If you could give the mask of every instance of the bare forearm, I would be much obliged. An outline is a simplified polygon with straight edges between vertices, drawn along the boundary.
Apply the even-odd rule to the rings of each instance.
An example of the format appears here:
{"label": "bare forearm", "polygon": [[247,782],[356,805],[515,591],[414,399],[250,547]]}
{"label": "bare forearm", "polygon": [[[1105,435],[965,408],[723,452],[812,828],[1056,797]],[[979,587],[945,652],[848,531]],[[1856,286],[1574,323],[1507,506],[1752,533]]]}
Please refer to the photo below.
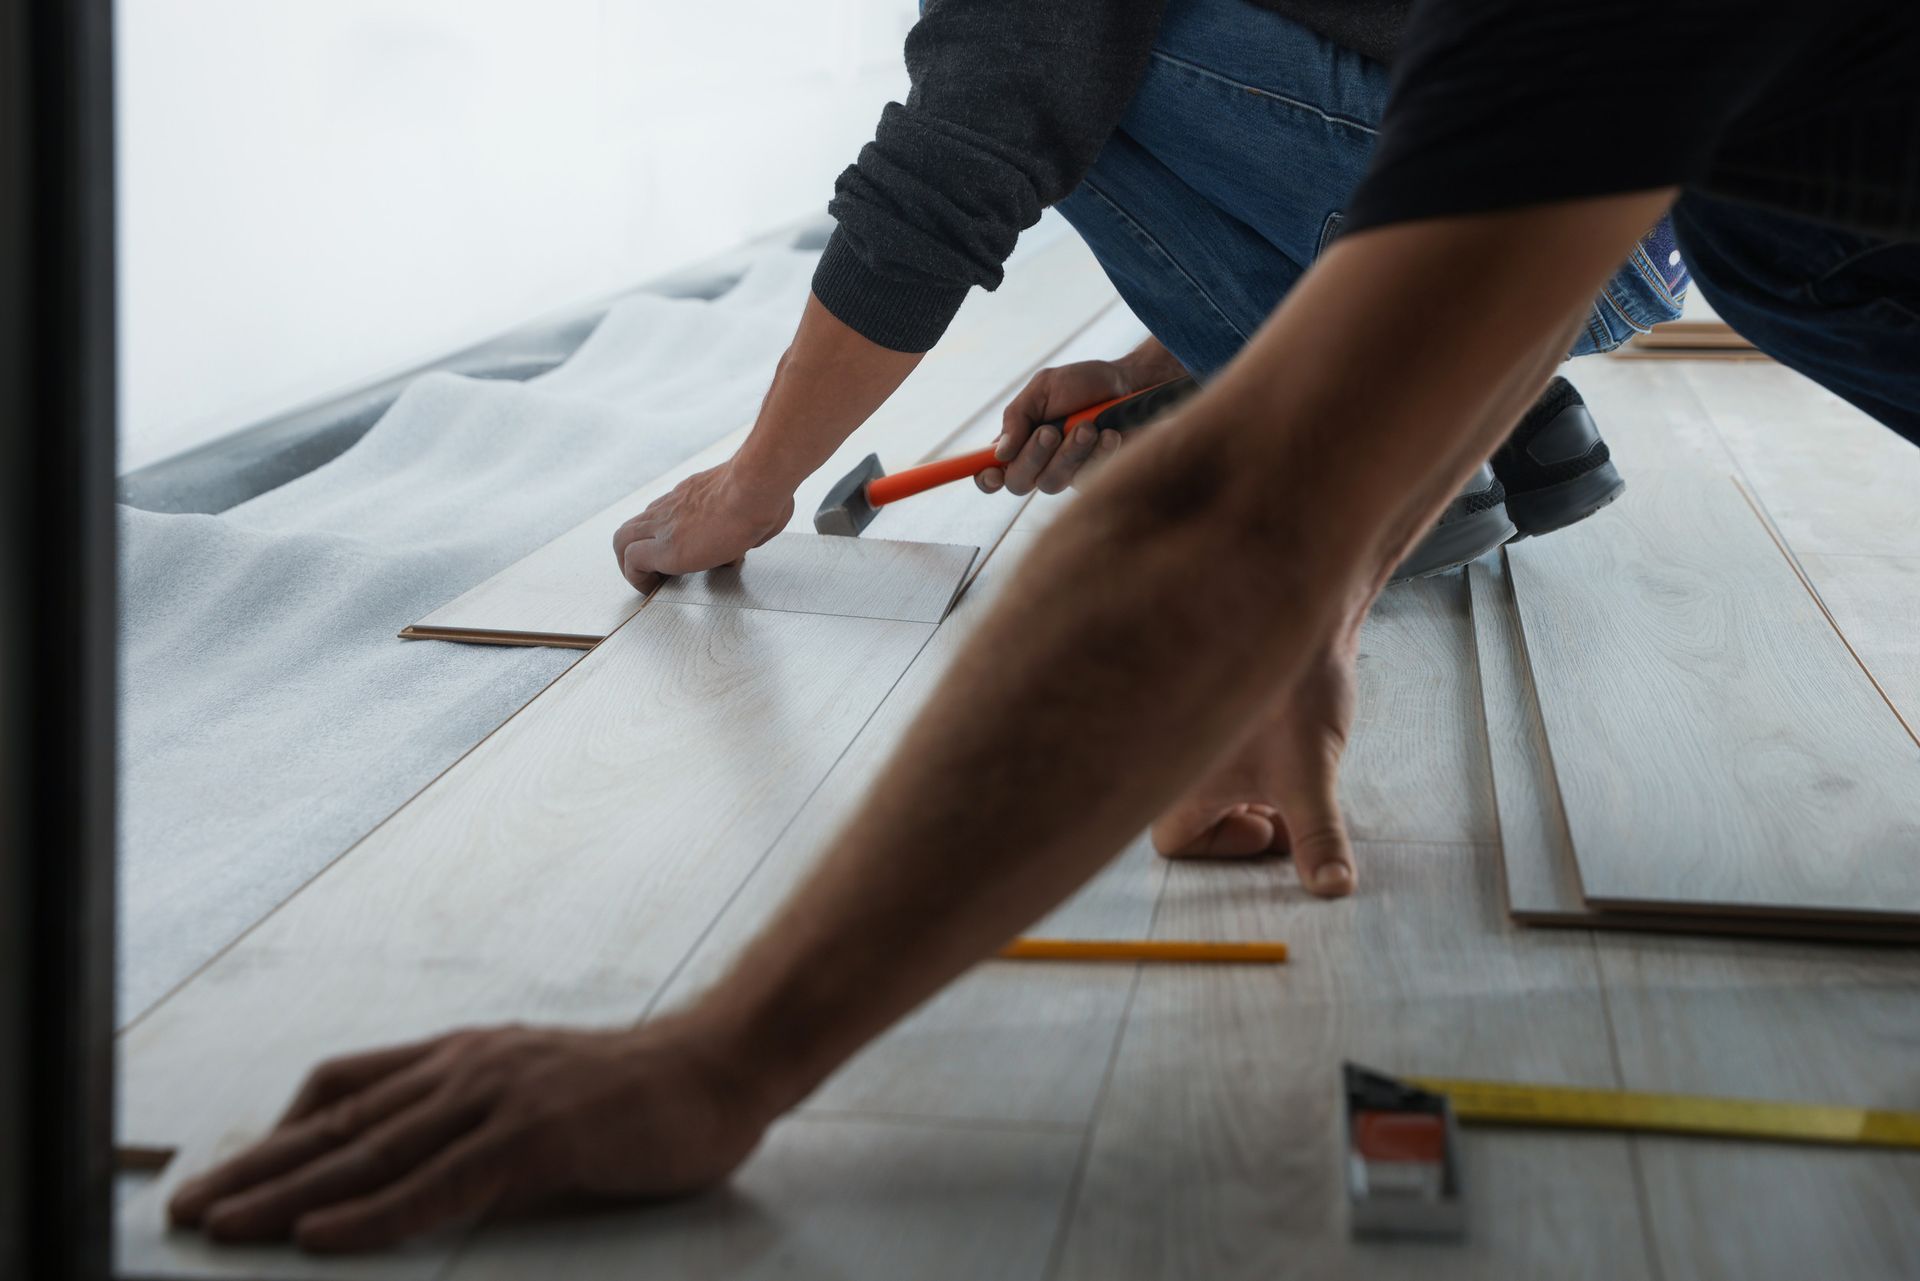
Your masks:
{"label": "bare forearm", "polygon": [[749,437],[736,456],[735,469],[743,486],[763,488],[787,496],[840,446],[901,384],[921,360],[923,355],[897,352],[870,342],[835,317],[810,294],[795,338],[780,362]]}
{"label": "bare forearm", "polygon": [[[1564,326],[1641,228],[1633,207],[1600,220],[1598,251],[1564,228],[1536,262],[1504,243],[1501,219],[1477,219],[1459,236],[1381,232],[1341,241],[1230,369],[1176,421],[1134,450],[1053,529],[970,644],[859,812],[811,879],[699,1008],[711,1024],[781,1069],[766,1082],[776,1107],[792,1104],[854,1049],[1070,893],[1293,686],[1313,656],[1360,613],[1394,562],[1510,426],[1552,367]],[[1481,324],[1435,329],[1430,316],[1442,306],[1482,316]]]}

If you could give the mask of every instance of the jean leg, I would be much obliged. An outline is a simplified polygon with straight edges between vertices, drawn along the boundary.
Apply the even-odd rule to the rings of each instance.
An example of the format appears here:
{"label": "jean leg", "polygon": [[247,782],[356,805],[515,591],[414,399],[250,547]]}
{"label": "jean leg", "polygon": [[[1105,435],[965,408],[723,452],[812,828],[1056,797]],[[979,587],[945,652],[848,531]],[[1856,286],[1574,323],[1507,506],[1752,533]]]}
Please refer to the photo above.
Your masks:
{"label": "jean leg", "polygon": [[1831,390],[1920,446],[1920,244],[1881,240],[1746,205],[1687,194],[1676,204],[1673,217],[1683,253],[1708,301],[1723,319],[1762,351]]}
{"label": "jean leg", "polygon": [[1094,253],[1123,298],[1142,322],[1196,377],[1206,379],[1232,359],[1293,285],[1304,268],[1264,237],[1193,190],[1122,129],[1108,141],[1087,179],[1057,207]]}

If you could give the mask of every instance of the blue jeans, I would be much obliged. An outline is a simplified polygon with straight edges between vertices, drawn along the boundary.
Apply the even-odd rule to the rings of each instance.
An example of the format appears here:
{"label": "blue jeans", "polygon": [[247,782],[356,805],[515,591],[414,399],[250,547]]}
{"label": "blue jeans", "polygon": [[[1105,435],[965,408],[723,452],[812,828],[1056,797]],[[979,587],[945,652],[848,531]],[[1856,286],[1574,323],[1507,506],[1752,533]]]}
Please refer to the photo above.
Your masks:
{"label": "blue jeans", "polygon": [[[1084,182],[1057,207],[1088,244],[1143,324],[1196,376],[1206,377],[1230,361],[1339,230],[1342,209],[1367,169],[1388,89],[1388,69],[1246,0],[1171,0],[1148,69],[1128,112]],[[1641,244],[1595,302],[1572,355],[1611,350],[1632,335],[1678,316],[1688,280],[1664,220]]]}
{"label": "blue jeans", "polygon": [[1677,203],[1672,216],[1688,261],[1716,312],[1756,347],[1828,388],[1920,446],[1920,243],[1884,241],[1745,205],[1688,194]]}

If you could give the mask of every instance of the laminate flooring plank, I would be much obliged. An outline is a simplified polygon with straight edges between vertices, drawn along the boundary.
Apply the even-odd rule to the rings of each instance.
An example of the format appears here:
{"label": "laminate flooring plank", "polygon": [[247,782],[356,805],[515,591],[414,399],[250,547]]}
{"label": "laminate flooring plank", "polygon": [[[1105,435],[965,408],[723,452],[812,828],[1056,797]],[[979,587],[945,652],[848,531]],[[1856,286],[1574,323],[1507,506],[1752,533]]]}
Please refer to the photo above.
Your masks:
{"label": "laminate flooring plank", "polygon": [[607,1024],[636,1018],[795,815],[933,632],[931,624],[658,603],[647,609],[302,891],[121,1036],[121,1143],[194,1149],[264,1128],[317,1059],[460,1025],[518,1019]]}
{"label": "laminate flooring plank", "polygon": [[891,1277],[921,1281],[1041,1281],[1080,1143],[1077,1133],[801,1117],[782,1122],[726,1189],[685,1202],[619,1212],[484,1228],[461,1254],[447,1281],[519,1281],[540,1275],[587,1281],[641,1278],[723,1278],[727,1281],[862,1281]]}
{"label": "laminate flooring plank", "polygon": [[1630,489],[1644,473],[1682,468],[1730,474],[1737,466],[1682,365],[1662,360],[1619,361],[1608,359],[1585,358],[1565,364],[1560,371],[1580,390],[1609,449],[1613,460]]}
{"label": "laminate flooring plank", "polygon": [[779,534],[739,565],[670,579],[657,592],[658,601],[714,606],[764,609],[936,623],[947,614],[980,550],[976,547],[867,538],[828,537],[808,532]]}
{"label": "laminate flooring plank", "polygon": [[1357,711],[1340,778],[1341,801],[1352,836],[1361,841],[1488,842],[1497,839],[1498,821],[1484,740],[1467,584],[1464,574],[1450,573],[1393,585],[1380,594],[1361,632],[1357,668]]}
{"label": "laminate flooring plank", "polygon": [[1680,367],[1740,465],[1741,472],[1796,555],[1843,554],[1920,557],[1920,450],[1825,389],[1782,365],[1699,362]]}
{"label": "laminate flooring plank", "polygon": [[1468,568],[1485,722],[1499,818],[1499,834],[1508,909],[1513,918],[1527,923],[1578,920],[1590,914],[1582,895],[1551,756],[1533,687],[1519,617],[1503,555],[1479,560]]}
{"label": "laminate flooring plank", "polygon": [[[1920,1110],[1920,957],[1910,951],[1617,936],[1597,940],[1625,1088]],[[1645,1137],[1635,1140],[1645,1179],[1650,1226],[1666,1277],[1788,1281],[1814,1277],[1858,1281],[1920,1276],[1920,1153]]]}
{"label": "laminate flooring plank", "polygon": [[[986,962],[942,992],[844,1066],[806,1105],[811,1112],[1085,1126],[1090,1118],[1132,983],[1134,966]],[[803,881],[860,802],[1034,538],[1014,532],[755,873],[662,996],[662,1005],[678,1004],[722,976],[737,954]],[[1030,932],[1052,937],[1145,938],[1166,866],[1142,836],[1078,894]]]}
{"label": "laminate flooring plank", "polygon": [[1600,910],[1586,904],[1522,637],[1518,613],[1503,558],[1488,558],[1469,567],[1484,709],[1500,820],[1500,845],[1509,913],[1514,920],[1533,925],[1662,932],[1751,935],[1776,938],[1821,938],[1852,942],[1920,942],[1915,931],[1849,922]]}
{"label": "laminate flooring plank", "polygon": [[1292,959],[1282,967],[1151,966],[1143,971],[1097,1120],[1056,1276],[1064,1279],[1341,1277],[1641,1277],[1651,1274],[1626,1139],[1607,1134],[1463,1130],[1469,1237],[1459,1245],[1354,1243],[1347,1233],[1338,1067],[1347,1058],[1387,1071],[1608,1086],[1615,1082],[1597,970],[1589,943],[1578,935],[1520,930],[1504,918],[1497,860],[1490,846],[1360,844],[1360,889],[1353,898],[1332,903],[1306,899],[1286,863],[1174,864],[1155,924],[1156,935],[1285,939]]}
{"label": "laminate flooring plank", "polygon": [[1586,899],[1606,908],[1853,918],[1890,924],[1920,921],[1920,749],[1869,681],[1737,487],[1727,480],[1669,472],[1633,489],[1601,517],[1507,550],[1527,648]]}
{"label": "laminate flooring plank", "polygon": [[[895,394],[797,493],[793,529],[806,530],[824,492],[870,451],[896,469],[931,457],[959,426],[987,407],[995,413],[1031,370],[1096,318],[1117,306],[1117,296],[1091,254],[1075,236],[1063,235],[1012,263],[1000,290],[971,294],[948,333]],[[401,632],[408,639],[458,639],[513,643],[506,638],[532,636],[572,644],[597,642],[638,610],[643,599],[621,579],[610,550],[614,530],[685,476],[727,460],[746,434],[743,427],[662,478],[658,478]],[[982,545],[969,538],[915,539]]]}

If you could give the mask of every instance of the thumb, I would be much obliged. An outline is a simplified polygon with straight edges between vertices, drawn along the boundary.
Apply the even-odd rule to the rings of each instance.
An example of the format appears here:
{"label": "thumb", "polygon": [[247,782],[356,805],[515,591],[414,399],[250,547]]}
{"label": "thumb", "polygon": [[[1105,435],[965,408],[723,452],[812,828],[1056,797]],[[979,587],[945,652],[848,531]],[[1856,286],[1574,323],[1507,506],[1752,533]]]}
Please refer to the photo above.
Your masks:
{"label": "thumb", "polygon": [[1320,777],[1302,780],[1297,794],[1286,797],[1283,809],[1287,847],[1295,863],[1301,885],[1316,896],[1327,898],[1343,897],[1353,892],[1356,884],[1354,857],[1337,796],[1337,765],[1330,761]]}

